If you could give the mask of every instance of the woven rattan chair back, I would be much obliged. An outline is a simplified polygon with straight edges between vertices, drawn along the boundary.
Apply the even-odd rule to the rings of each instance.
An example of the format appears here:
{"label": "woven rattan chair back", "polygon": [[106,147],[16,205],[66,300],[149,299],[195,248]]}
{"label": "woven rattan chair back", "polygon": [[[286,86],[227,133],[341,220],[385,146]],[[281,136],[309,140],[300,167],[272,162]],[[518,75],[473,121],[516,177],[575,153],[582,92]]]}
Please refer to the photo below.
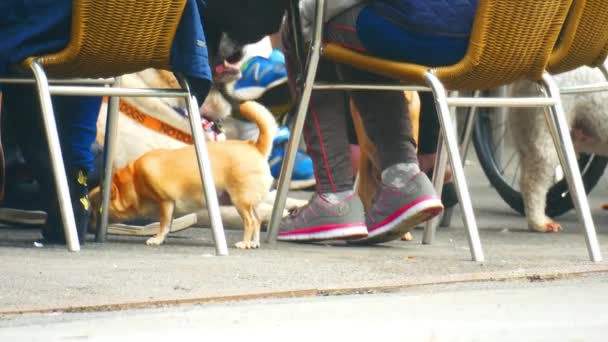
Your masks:
{"label": "woven rattan chair back", "polygon": [[574,0],[572,7],[568,15],[558,42],[549,59],[548,68],[549,72],[556,74],[572,70],[580,66],[586,65],[592,67],[597,67],[605,61],[608,54],[608,1],[604,0]]}
{"label": "woven rattan chair back", "polygon": [[[49,75],[63,77],[110,77],[135,72],[150,67],[165,69],[169,68],[170,48],[187,0],[159,0],[149,1],[127,0],[73,0],[70,41],[67,46],[59,52],[40,57],[42,65]],[[37,57],[32,57],[25,61],[26,65]]]}
{"label": "woven rattan chair back", "polygon": [[[455,65],[437,68],[435,72],[447,89],[462,90],[480,90],[494,88],[521,79],[540,80],[547,64],[551,52],[557,40],[573,0],[533,0],[519,1],[497,0],[480,0],[474,22],[467,52],[464,58]],[[424,66],[385,60],[354,52],[335,44],[325,44],[323,51],[324,57],[339,62],[348,64],[390,77],[401,79],[405,82],[424,83],[424,73],[432,68]]]}

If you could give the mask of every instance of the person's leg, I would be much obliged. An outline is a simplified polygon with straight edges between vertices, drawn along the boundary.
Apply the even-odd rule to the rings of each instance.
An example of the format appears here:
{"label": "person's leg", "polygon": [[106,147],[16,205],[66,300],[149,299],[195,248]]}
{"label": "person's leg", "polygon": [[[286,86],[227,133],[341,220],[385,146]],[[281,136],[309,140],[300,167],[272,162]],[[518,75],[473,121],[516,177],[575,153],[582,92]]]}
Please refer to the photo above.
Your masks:
{"label": "person's leg", "polygon": [[[43,236],[47,241],[57,243],[65,243],[64,233],[59,211],[53,172],[50,164],[49,151],[42,122],[38,97],[33,87],[29,86],[6,86],[5,91],[5,99],[6,113],[11,116],[11,121],[18,134],[18,143],[27,162],[31,166],[35,179],[39,182],[41,194],[45,197],[43,201],[47,217],[47,222],[42,231]],[[86,173],[92,168],[93,156],[90,146],[95,137],[96,120],[101,102],[101,98],[60,98],[54,97],[53,101],[60,137],[72,203],[75,214],[79,239],[83,242],[86,235],[89,208],[86,198],[87,191],[86,184]]]}
{"label": "person's leg", "polygon": [[[403,92],[361,90],[349,92],[360,113],[366,132],[373,143],[379,147],[378,151],[382,168],[384,169],[398,163],[411,162],[417,163],[416,156],[415,141],[413,137],[412,126],[407,107],[407,101]],[[365,52],[366,48],[359,39],[356,24],[359,13],[367,5],[363,4],[350,9],[330,21],[326,26],[325,32],[326,40],[334,42],[353,50]],[[361,83],[398,83],[398,81],[346,66],[339,66],[339,79],[343,81]]]}
{"label": "person's leg", "polygon": [[[317,192],[322,193],[332,193],[350,191],[353,187],[353,177],[349,155],[349,143],[345,114],[345,93],[338,91],[314,91],[311,97],[308,114],[304,127],[304,134],[307,150],[314,162],[317,181]],[[337,75],[333,64],[322,60],[319,66],[318,75],[325,80],[336,80]]]}
{"label": "person's leg", "polygon": [[[433,94],[429,92],[419,92],[421,104],[420,127],[420,132],[418,148],[418,157],[420,168],[432,179],[437,148],[438,137],[440,132],[440,127]],[[451,181],[452,174],[450,165],[448,163],[444,180],[445,181],[441,196],[443,205],[447,208],[452,207],[458,203],[458,199],[454,185]]]}
{"label": "person's leg", "polygon": [[[354,103],[360,114],[366,133],[378,152],[381,169],[381,183],[371,207],[366,216],[369,235],[363,240],[369,243],[386,241],[398,238],[416,225],[440,213],[442,209],[441,201],[436,195],[432,185],[427,176],[419,170],[411,121],[408,111],[407,101],[403,92],[357,90],[350,93]],[[355,25],[358,11],[363,7],[359,6],[348,11],[329,22],[326,32],[326,39],[339,43],[352,49],[362,51],[366,50],[359,40]],[[339,70],[340,81],[358,83],[396,83],[396,81],[351,67],[344,66]]]}
{"label": "person's leg", "polygon": [[434,101],[433,94],[429,92],[420,92],[419,95],[421,104],[420,127],[420,134],[418,146],[418,154],[431,154],[436,152],[439,132],[439,125],[438,118]]}
{"label": "person's leg", "polygon": [[[88,229],[89,218],[91,210],[88,198],[88,174],[94,169],[94,154],[91,148],[96,136],[96,124],[101,104],[101,97],[54,97],[53,101],[59,132],[68,183],[79,239],[81,243],[85,242]],[[63,227],[57,201],[52,201],[49,210],[46,228],[52,231],[63,231],[55,227]]]}
{"label": "person's leg", "polygon": [[[287,241],[306,241],[355,238],[367,235],[362,204],[359,198],[353,192],[353,177],[349,155],[349,142],[346,129],[345,106],[345,93],[337,91],[313,91],[304,127],[304,136],[307,147],[307,151],[312,158],[317,182],[317,193],[305,208],[292,214],[281,221],[279,239]],[[322,61],[317,71],[317,78],[329,82],[337,80],[336,65],[327,61]],[[294,57],[290,54],[288,41],[284,41],[288,52],[287,57],[289,74],[293,85],[294,75]]]}

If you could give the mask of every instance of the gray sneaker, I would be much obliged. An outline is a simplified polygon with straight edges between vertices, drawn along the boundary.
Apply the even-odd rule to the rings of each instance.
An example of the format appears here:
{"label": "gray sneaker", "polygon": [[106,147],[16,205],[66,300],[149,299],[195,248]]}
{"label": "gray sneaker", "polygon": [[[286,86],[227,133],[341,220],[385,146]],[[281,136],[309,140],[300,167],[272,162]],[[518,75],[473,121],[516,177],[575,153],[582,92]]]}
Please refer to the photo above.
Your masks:
{"label": "gray sneaker", "polygon": [[305,207],[292,211],[288,217],[283,218],[280,224],[280,232],[277,240],[286,241],[311,242],[314,241],[361,238],[367,236],[367,229],[365,221],[363,204],[357,195],[353,195],[346,198],[340,202],[335,204],[327,201],[316,193]]}
{"label": "gray sneaker", "polygon": [[443,209],[441,200],[437,195],[430,180],[422,171],[412,177],[402,186],[398,187],[382,184],[375,196],[371,206],[366,215],[366,221],[368,228],[368,236],[351,242],[370,244],[380,243],[398,239],[417,225],[433,218],[441,213]]}

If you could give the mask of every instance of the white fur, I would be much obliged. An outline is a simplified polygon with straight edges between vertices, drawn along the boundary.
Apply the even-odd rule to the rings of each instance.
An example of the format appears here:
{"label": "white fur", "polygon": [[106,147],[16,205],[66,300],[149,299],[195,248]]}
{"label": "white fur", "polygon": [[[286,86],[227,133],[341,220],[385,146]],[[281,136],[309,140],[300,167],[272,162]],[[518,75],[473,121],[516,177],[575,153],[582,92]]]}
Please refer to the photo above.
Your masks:
{"label": "white fur", "polygon": [[[517,108],[512,108],[508,117],[515,147],[520,157],[521,167],[520,188],[523,196],[526,215],[530,230],[545,232],[556,232],[562,229],[560,225],[545,215],[546,194],[553,181],[554,171],[559,164],[559,159],[546,123],[543,109]],[[571,129],[575,147],[578,152],[592,152],[606,155],[608,151],[608,92],[572,95],[563,95],[562,100],[568,123]],[[585,67],[555,77],[559,86],[579,85],[605,81],[599,70]],[[528,96],[540,94],[538,86],[531,82],[520,82],[511,87],[512,96]]]}

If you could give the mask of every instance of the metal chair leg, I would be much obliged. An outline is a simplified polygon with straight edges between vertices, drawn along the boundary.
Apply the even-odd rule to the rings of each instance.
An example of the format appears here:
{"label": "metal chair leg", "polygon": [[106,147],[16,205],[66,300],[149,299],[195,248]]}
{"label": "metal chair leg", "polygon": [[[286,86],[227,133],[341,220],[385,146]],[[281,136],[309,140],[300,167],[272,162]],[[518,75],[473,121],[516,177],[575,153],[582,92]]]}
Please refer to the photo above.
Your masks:
{"label": "metal chair leg", "polygon": [[[311,48],[308,55],[308,63],[305,70],[305,78],[296,113],[295,121],[289,141],[286,153],[279,177],[276,196],[265,240],[269,243],[276,242],[279,226],[285,206],[288,190],[289,181],[292,174],[296,156],[301,137],[309,103],[319,62],[321,49],[321,37],[323,20],[316,20]],[[323,18],[324,0],[317,1],[316,18]],[[298,34],[292,31],[292,34]]]}
{"label": "metal chair leg", "polygon": [[[439,134],[433,174],[433,179],[432,179],[436,194],[441,197],[443,192],[443,188],[445,183],[445,174],[447,170],[447,165],[448,161],[444,143],[443,135]],[[448,226],[451,216],[451,212],[447,212],[452,208],[444,210],[444,214],[426,222],[422,242],[425,244],[432,244],[434,240],[437,227],[443,226],[443,223],[447,216]],[[456,127],[457,126],[456,113],[456,109],[455,107],[450,110],[450,118]],[[457,97],[459,92],[452,92],[451,96]],[[454,128],[455,132],[459,129]]]}
{"label": "metal chair leg", "polygon": [[[473,131],[476,117],[477,117],[477,107],[471,107],[468,108],[463,130],[462,135],[460,151],[463,161],[466,161],[466,159],[470,146]],[[474,98],[480,97],[481,93],[480,91],[475,91],[473,95]]]}
{"label": "metal chair leg", "polygon": [[60,146],[59,138],[48,84],[48,80],[41,65],[35,60],[30,67],[33,71],[40,100],[42,113],[52,166],[62,219],[66,242],[69,251],[79,251],[80,247],[76,227],[75,220],[70,197],[66,173]]}
{"label": "metal chair leg", "polygon": [[[117,96],[111,96],[108,103],[106,122],[106,127],[104,143],[104,169],[101,186],[101,213],[98,217],[96,237],[96,242],[105,242],[107,235],[109,208],[109,204],[111,188],[111,183],[113,176],[113,159],[115,154],[119,113],[119,102],[120,98]],[[111,87],[121,87],[121,78],[117,77]]]}
{"label": "metal chair leg", "polygon": [[454,131],[450,116],[450,112],[448,107],[445,89],[437,77],[431,72],[426,72],[425,77],[428,84],[432,89],[434,94],[440,123],[452,169],[455,183],[461,207],[463,211],[463,219],[468,232],[468,236],[471,255],[473,260],[479,262],[483,262],[484,258],[476,222],[465,177],[462,161],[460,156],[458,140]]}
{"label": "metal chair leg", "polygon": [[[466,114],[464,124],[464,128],[461,137],[460,142],[460,153],[465,167],[466,165],[466,160],[468,153],[470,149],[470,145],[474,126],[477,115],[477,107],[469,107]],[[455,206],[449,208],[445,208],[444,212],[438,225],[439,227],[450,228]],[[428,236],[426,243],[431,244],[434,237],[434,231],[432,236]],[[480,91],[475,91],[472,97],[479,97],[481,93]]]}
{"label": "metal chair leg", "polygon": [[306,116],[311,94],[318,61],[318,54],[317,57],[317,62],[311,62],[308,67],[308,71],[306,77],[306,81],[298,107],[296,114],[296,118],[290,139],[288,143],[287,148],[276,189],[276,196],[266,236],[266,242],[270,243],[274,243],[279,232],[278,230],[280,222],[282,218],[289,187],[289,181],[292,175],[296,156],[302,133],[304,123]]}
{"label": "metal chair leg", "polygon": [[454,210],[456,206],[452,206],[454,207],[445,208],[441,220],[440,224],[439,222],[439,227],[445,228],[449,228],[451,226],[451,222],[453,217]]}
{"label": "metal chair leg", "polygon": [[[436,192],[439,197],[441,197],[444,182],[445,172],[447,168],[448,157],[444,142],[443,133],[440,133],[438,139],[434,168],[433,177],[432,181]],[[436,217],[431,220],[427,221],[425,225],[422,241],[423,244],[432,244],[434,240],[436,229],[440,222],[441,218],[440,217]],[[443,127],[439,130],[443,131]]]}
{"label": "metal chair leg", "polygon": [[569,128],[561,102],[559,89],[551,76],[547,73],[543,74],[542,83],[548,96],[556,100],[556,104],[545,111],[547,123],[553,139],[563,169],[567,179],[570,192],[579,220],[583,225],[586,235],[586,242],[590,259],[594,262],[598,262],[602,260],[599,244],[597,240],[596,232],[592,218],[577,160]]}
{"label": "metal chair leg", "polygon": [[209,159],[207,148],[196,98],[191,94],[189,85],[185,78],[180,75],[176,75],[179,82],[183,89],[187,91],[189,95],[186,99],[189,120],[192,132],[193,140],[196,152],[204,193],[206,204],[208,210],[215,243],[216,253],[219,256],[227,256],[228,252],[224,230],[216,190]]}

